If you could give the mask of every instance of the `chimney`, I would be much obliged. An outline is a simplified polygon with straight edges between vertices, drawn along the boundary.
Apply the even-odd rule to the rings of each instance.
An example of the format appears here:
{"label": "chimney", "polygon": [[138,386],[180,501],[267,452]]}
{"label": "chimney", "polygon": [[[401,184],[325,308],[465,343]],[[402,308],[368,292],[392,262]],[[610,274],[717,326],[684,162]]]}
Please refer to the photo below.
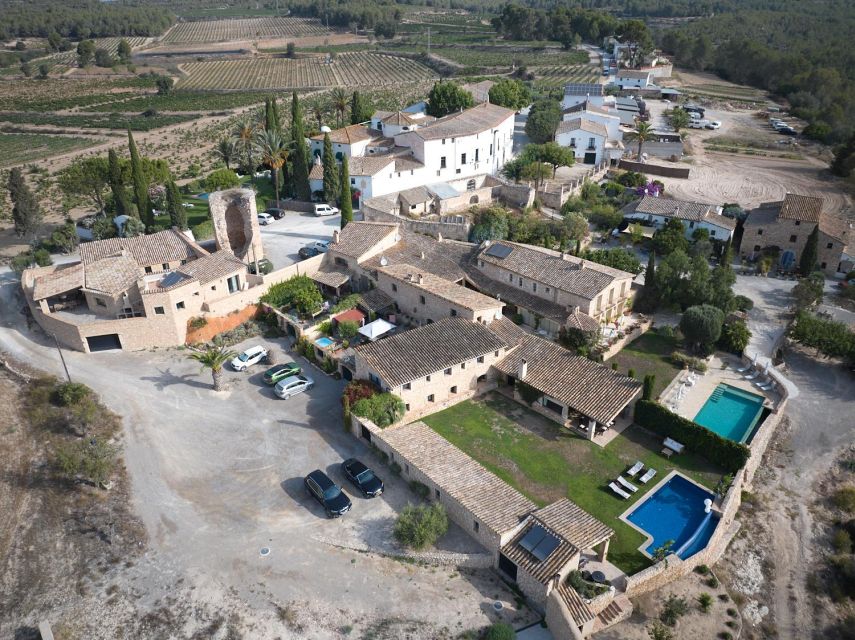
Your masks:
{"label": "chimney", "polygon": [[423,277],[421,273],[417,275],[417,282],[420,286],[423,282]]}
{"label": "chimney", "polygon": [[424,260],[426,256],[425,255],[424,251],[422,251],[421,250],[420,255],[421,260]]}
{"label": "chimney", "polygon": [[440,233],[438,233],[437,236],[437,240],[438,242],[442,242],[443,240],[442,234]]}
{"label": "chimney", "polygon": [[519,366],[517,377],[521,381],[526,379],[527,373],[527,360],[522,359]]}
{"label": "chimney", "polygon": [[340,230],[334,230],[333,233],[333,238],[332,243],[334,244],[338,244],[340,240]]}

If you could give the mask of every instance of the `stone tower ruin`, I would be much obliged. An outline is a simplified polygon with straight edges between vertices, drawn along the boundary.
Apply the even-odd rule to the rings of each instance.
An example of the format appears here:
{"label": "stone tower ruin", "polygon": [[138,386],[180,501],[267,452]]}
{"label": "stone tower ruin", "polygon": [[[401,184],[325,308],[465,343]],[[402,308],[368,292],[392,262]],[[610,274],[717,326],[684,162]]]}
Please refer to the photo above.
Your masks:
{"label": "stone tower ruin", "polygon": [[213,222],[217,250],[224,249],[229,251],[248,264],[264,257],[256,206],[255,193],[250,189],[231,189],[209,193],[209,207]]}

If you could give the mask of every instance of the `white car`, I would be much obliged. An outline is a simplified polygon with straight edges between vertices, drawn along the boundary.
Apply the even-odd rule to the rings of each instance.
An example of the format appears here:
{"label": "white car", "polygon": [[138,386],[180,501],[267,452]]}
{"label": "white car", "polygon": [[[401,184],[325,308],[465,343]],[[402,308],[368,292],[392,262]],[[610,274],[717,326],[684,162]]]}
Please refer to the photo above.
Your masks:
{"label": "white car", "polygon": [[331,206],[327,204],[314,204],[314,216],[330,216],[339,214],[341,212],[338,208]]}
{"label": "white car", "polygon": [[302,375],[291,376],[280,381],[274,386],[274,391],[277,396],[283,399],[287,399],[294,395],[304,392],[313,388],[314,382],[312,378]]}
{"label": "white car", "polygon": [[231,361],[232,368],[236,371],[244,371],[250,366],[258,363],[267,357],[268,353],[267,349],[257,344],[256,346],[250,347]]}
{"label": "white car", "polygon": [[709,122],[705,120],[690,120],[688,127],[695,129],[704,129]]}
{"label": "white car", "polygon": [[326,253],[329,249],[330,241],[314,241],[306,245],[306,248],[311,251],[315,251],[319,253]]}
{"label": "white car", "polygon": [[263,226],[271,223],[275,219],[270,214],[262,212],[257,214],[258,216],[258,220],[259,224]]}
{"label": "white car", "polygon": [[711,121],[706,124],[706,128],[709,129],[715,130],[720,128],[721,126],[721,121],[717,121],[713,120],[715,121]]}

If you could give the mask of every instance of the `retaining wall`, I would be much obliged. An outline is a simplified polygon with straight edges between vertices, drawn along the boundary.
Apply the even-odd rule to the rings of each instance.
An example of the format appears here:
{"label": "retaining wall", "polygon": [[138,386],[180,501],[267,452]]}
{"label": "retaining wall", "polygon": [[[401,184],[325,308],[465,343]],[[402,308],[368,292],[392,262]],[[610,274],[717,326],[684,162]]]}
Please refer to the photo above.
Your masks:
{"label": "retaining wall", "polygon": [[[671,167],[646,163],[640,163],[622,159],[619,163],[619,168],[631,171],[660,176],[677,178],[688,179],[690,174],[690,169],[687,167]],[[646,144],[643,149],[648,149]]]}

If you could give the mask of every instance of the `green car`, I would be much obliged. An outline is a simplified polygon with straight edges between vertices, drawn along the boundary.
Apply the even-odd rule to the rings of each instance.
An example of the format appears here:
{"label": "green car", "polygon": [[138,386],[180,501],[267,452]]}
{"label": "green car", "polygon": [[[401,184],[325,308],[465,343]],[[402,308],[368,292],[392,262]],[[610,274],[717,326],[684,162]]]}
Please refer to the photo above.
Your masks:
{"label": "green car", "polygon": [[295,376],[301,374],[301,367],[294,362],[290,362],[273,366],[264,373],[263,378],[264,382],[269,385],[274,385],[281,380],[291,376]]}

